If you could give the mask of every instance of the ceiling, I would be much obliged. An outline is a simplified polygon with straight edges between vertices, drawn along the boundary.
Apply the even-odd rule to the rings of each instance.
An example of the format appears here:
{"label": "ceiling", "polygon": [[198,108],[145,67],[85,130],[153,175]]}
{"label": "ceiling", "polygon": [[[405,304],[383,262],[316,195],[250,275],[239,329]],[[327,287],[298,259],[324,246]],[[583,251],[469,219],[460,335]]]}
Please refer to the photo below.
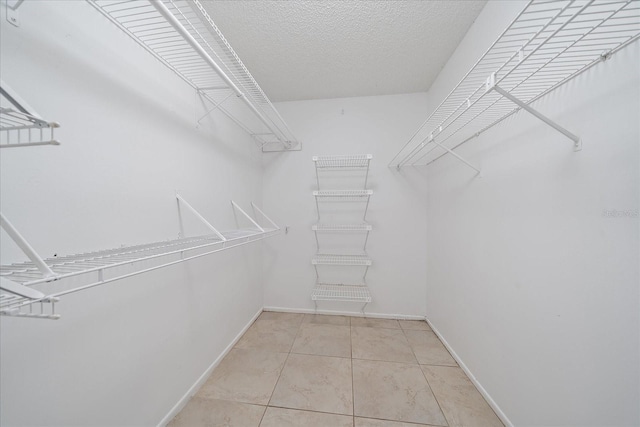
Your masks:
{"label": "ceiling", "polygon": [[267,95],[273,101],[286,101],[421,92],[427,91],[485,4],[487,0],[427,1],[224,1],[203,0],[203,4],[216,24]]}

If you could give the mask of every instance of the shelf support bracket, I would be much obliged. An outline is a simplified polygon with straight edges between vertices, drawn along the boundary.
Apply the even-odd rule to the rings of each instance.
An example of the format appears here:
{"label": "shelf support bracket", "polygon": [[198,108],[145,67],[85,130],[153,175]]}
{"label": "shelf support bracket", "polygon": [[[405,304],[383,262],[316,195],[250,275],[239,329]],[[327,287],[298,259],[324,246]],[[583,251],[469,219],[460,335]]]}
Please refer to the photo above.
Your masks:
{"label": "shelf support bracket", "polygon": [[[213,107],[211,108],[203,115],[196,121],[199,125],[203,119],[208,116],[216,110],[220,108],[223,103],[233,95],[233,91],[230,91],[223,99],[219,101],[214,103]],[[208,96],[206,99],[210,99]]]}
{"label": "shelf support bracket", "polygon": [[270,224],[274,226],[275,229],[280,230],[280,227],[273,221],[260,209],[252,202],[251,203],[253,209],[263,216]]}
{"label": "shelf support bracket", "polygon": [[6,231],[9,236],[17,245],[22,251],[35,265],[45,278],[53,279],[57,276],[37,253],[12,224],[8,220],[0,211],[0,227]]}
{"label": "shelf support bracket", "polygon": [[7,292],[26,298],[36,300],[45,298],[45,294],[29,287],[23,285],[19,283],[0,277],[0,289]]}
{"label": "shelf support bracket", "polygon": [[479,174],[481,173],[481,170],[477,168],[470,163],[462,157],[460,156],[452,150],[445,146],[439,143],[434,139],[431,139],[430,142],[432,142],[439,147],[445,150],[451,154],[456,158],[462,162],[469,167],[473,169]]}
{"label": "shelf support bracket", "polygon": [[487,82],[487,91],[494,90],[501,95],[536,117],[548,125],[552,127],[570,139],[574,142],[574,151],[580,151],[582,148],[582,143],[580,137],[574,134],[554,121],[539,112],[526,103],[522,101],[500,87],[495,82],[495,73],[492,73]]}
{"label": "shelf support bracket", "polygon": [[12,0],[5,0],[6,8],[6,20],[14,26],[19,27],[20,25],[19,20],[18,9],[22,4],[25,0],[16,0],[11,6],[10,1]]}
{"label": "shelf support bracket", "polygon": [[243,210],[232,200],[231,199],[232,206],[240,212],[254,225],[263,233],[266,231],[254,220]]}
{"label": "shelf support bracket", "polygon": [[218,230],[214,227],[196,210],[178,194],[176,192],[176,197],[178,205],[178,210],[180,222],[181,237],[184,237],[184,233],[182,224],[182,220],[180,212],[180,203],[184,204],[185,207],[195,215],[198,219],[218,236],[223,242],[227,240]]}

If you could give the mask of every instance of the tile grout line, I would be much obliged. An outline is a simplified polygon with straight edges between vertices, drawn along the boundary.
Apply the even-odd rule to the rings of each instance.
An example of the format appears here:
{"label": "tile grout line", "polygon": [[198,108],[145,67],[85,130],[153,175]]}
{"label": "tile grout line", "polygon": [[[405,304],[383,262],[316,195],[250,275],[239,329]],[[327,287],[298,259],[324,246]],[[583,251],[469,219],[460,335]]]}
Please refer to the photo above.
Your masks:
{"label": "tile grout line", "polygon": [[353,355],[352,327],[351,317],[349,319],[349,332],[350,354],[351,373],[352,391],[352,426],[355,427],[355,395],[354,378]]}
{"label": "tile grout line", "polygon": [[432,394],[436,403],[444,418],[448,426],[450,426],[450,422],[447,417],[441,406],[439,401],[425,374],[421,364],[420,364],[413,348],[411,345],[404,329],[402,328],[403,334],[409,343],[412,352],[418,363],[418,367],[423,375],[428,387]]}
{"label": "tile grout line", "polygon": [[271,401],[272,399],[283,372],[285,368],[290,355],[294,344],[297,337],[301,329],[302,324],[304,319],[304,315],[303,315],[299,324],[298,323],[297,332],[292,341],[288,352],[279,374],[268,401],[265,410],[258,426],[259,427],[261,425],[267,410],[271,405]]}

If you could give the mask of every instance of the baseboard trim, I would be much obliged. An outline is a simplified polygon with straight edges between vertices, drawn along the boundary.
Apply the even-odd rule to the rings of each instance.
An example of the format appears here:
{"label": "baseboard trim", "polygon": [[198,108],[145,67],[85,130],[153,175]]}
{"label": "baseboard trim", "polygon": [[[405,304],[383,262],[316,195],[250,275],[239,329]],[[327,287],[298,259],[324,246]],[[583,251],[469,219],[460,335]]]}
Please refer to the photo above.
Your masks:
{"label": "baseboard trim", "polygon": [[429,320],[426,316],[425,319],[431,328],[458,364],[478,390],[500,419],[505,425],[507,427],[513,427],[513,424],[489,394],[475,377],[466,365],[453,349],[442,335]]}
{"label": "baseboard trim", "polygon": [[221,361],[225,357],[262,312],[264,309],[260,309],[237,335],[233,340],[224,350],[195,382],[163,419],[159,422],[158,427],[164,427],[181,411],[191,398],[194,394],[195,395]]}
{"label": "baseboard trim", "polygon": [[289,308],[269,306],[264,306],[263,311],[281,312],[307,314],[339,315],[343,315],[355,317],[362,317],[405,320],[425,320],[425,316],[415,315],[388,314],[380,313],[368,313],[364,314],[361,312],[338,311],[328,310],[301,309],[295,308]]}

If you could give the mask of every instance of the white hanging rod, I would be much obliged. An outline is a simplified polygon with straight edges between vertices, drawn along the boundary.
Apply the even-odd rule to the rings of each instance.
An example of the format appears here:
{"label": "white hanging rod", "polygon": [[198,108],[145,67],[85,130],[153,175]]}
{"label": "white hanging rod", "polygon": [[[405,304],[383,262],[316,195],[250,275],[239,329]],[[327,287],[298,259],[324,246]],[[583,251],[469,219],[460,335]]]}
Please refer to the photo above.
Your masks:
{"label": "white hanging rod", "polygon": [[[128,1],[102,0],[86,0],[145,49],[195,89],[215,106],[208,112],[218,109],[259,142],[262,147],[277,143],[286,150],[295,148],[298,144],[285,122],[215,25],[199,0],[136,0]],[[235,98],[250,113],[250,117],[232,106],[226,109],[222,104],[234,103]],[[217,99],[213,94],[221,90],[228,90],[236,96]]]}
{"label": "white hanging rod", "polygon": [[[530,104],[640,38],[640,4],[636,1],[532,0],[507,28],[405,144],[388,165],[398,167],[429,164],[485,131],[521,109],[529,111],[573,140],[575,149],[581,148],[578,137],[533,109]],[[439,144],[450,149],[434,158],[430,155]]]}
{"label": "white hanging rod", "polygon": [[[54,319],[60,318],[55,312],[55,302],[62,296],[204,256],[266,238],[279,232],[279,227],[262,227],[242,210],[233,200],[231,205],[248,219],[257,229],[241,229],[219,232],[212,226],[190,205],[180,196],[176,194],[181,234],[183,231],[180,204],[184,206],[215,233],[209,235],[178,239],[133,246],[46,259],[42,259],[6,219],[2,216],[2,227],[32,261],[30,262],[0,266],[0,276],[2,280],[0,299],[0,314],[12,316]],[[64,284],[63,280],[71,277],[76,277],[73,287],[47,294],[42,287],[52,286],[54,281],[57,288]],[[44,307],[44,303],[51,303],[51,311],[47,312]],[[162,260],[167,257],[179,257],[173,261]],[[271,225],[275,225],[266,215],[262,214]],[[159,263],[148,268],[150,262]],[[41,308],[33,312],[33,306]],[[78,286],[77,282],[88,282]],[[27,306],[30,311],[22,311]]]}

